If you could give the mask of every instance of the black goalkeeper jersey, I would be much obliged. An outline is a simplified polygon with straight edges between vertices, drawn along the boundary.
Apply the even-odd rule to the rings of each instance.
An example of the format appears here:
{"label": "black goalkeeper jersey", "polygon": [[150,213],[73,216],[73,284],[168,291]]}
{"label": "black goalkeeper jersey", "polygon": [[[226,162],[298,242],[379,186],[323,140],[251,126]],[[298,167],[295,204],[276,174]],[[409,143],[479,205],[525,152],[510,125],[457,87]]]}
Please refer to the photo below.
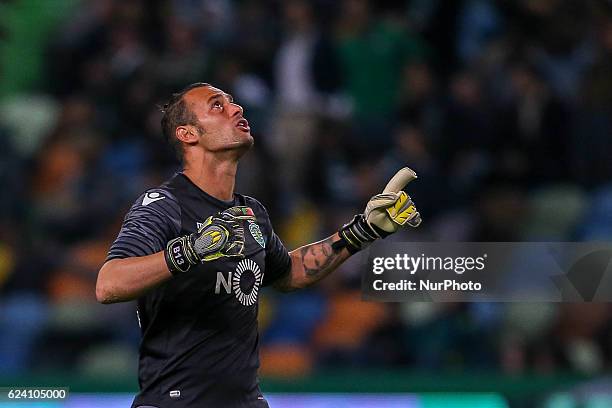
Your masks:
{"label": "black goalkeeper jersey", "polygon": [[180,172],[158,188],[149,190],[139,197],[126,216],[120,232],[109,252],[108,259],[149,255],[163,250],[167,242],[175,237],[195,232],[199,224],[212,214],[236,205],[246,205],[253,209],[258,222],[244,222],[245,246],[243,259],[222,258],[192,267],[188,272],[174,277],[149,292],[138,300],[137,309],[142,335],[139,353],[139,392],[132,406],[149,405],[162,408],[179,407],[268,407],[258,386],[257,371],[259,366],[257,317],[259,289],[273,282],[290,269],[290,256],[273,230],[266,210],[261,203],[251,197],[235,194],[233,201],[225,202],[208,195]]}

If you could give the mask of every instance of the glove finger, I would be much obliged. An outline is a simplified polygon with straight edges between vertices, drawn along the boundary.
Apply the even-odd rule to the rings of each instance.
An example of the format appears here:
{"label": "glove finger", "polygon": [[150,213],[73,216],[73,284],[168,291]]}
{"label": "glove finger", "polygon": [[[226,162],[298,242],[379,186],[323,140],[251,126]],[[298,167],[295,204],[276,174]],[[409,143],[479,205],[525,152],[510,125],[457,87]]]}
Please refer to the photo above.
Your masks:
{"label": "glove finger", "polygon": [[421,224],[422,220],[422,219],[419,212],[417,212],[407,221],[408,225],[409,225],[414,228],[418,227]]}
{"label": "glove finger", "polygon": [[244,241],[242,240],[237,240],[228,244],[224,250],[223,249],[223,254],[226,256],[230,257],[243,256],[244,245]]}
{"label": "glove finger", "polygon": [[394,192],[392,193],[382,193],[374,195],[371,199],[372,200],[389,200],[393,202],[394,202],[399,198],[400,194],[399,192]]}
{"label": "glove finger", "polygon": [[416,207],[410,197],[406,193],[402,191],[399,196],[398,200],[391,206],[386,209],[387,213],[394,222],[400,225],[403,225],[417,213]]}
{"label": "glove finger", "polygon": [[402,190],[408,183],[417,178],[416,173],[411,169],[407,167],[404,167],[397,172],[391,179],[387,184],[382,193],[396,193]]}
{"label": "glove finger", "polygon": [[201,232],[206,227],[211,224],[212,224],[213,220],[213,216],[209,216],[203,223],[198,223],[197,232]]}
{"label": "glove finger", "polygon": [[228,218],[245,220],[243,219],[250,219],[255,220],[255,215],[253,211],[250,207],[246,206],[235,206],[225,210],[221,214]]}
{"label": "glove finger", "polygon": [[367,205],[367,209],[372,210],[380,208],[384,208],[392,205],[399,199],[400,195],[399,193],[386,193],[382,194],[377,194],[371,198]]}
{"label": "glove finger", "polygon": [[203,257],[203,261],[210,261],[218,259],[224,257],[236,257],[243,258],[244,244],[243,240],[238,239],[230,240],[224,246],[217,251],[209,254]]}
{"label": "glove finger", "polygon": [[236,218],[226,219],[227,217],[225,218],[220,218],[216,220],[216,224],[222,225],[231,231],[235,231],[242,228],[242,224],[240,219]]}

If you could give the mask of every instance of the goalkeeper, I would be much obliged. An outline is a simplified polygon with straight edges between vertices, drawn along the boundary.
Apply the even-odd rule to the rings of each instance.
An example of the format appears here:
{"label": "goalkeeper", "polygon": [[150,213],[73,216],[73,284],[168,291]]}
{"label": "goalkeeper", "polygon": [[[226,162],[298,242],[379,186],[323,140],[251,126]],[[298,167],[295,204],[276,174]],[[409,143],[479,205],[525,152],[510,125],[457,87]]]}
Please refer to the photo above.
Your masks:
{"label": "goalkeeper", "polygon": [[110,303],[137,300],[137,314],[142,336],[139,352],[139,392],[131,407],[268,407],[258,385],[259,341],[257,326],[258,294],[261,287],[271,285],[280,291],[290,291],[310,286],[333,271],[352,254],[361,250],[373,241],[393,233],[403,225],[418,226],[421,218],[409,196],[401,189],[417,175],[408,168],[401,169],[381,192],[368,202],[363,213],[357,215],[337,232],[323,240],[288,252],[273,230],[265,207],[255,199],[234,192],[235,177],[239,159],[254,143],[242,109],[228,94],[208,84],[196,83],[173,95],[163,109],[162,130],[181,158],[183,169],[159,187],[146,191],[131,207],[98,275],[95,295],[101,303]]}

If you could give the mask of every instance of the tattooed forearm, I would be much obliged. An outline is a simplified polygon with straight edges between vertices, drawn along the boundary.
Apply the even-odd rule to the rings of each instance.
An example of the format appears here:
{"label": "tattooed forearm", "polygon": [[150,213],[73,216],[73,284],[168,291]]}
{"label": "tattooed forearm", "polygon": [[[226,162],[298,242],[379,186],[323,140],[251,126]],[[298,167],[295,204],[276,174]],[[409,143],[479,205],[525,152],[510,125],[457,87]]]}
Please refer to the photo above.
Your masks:
{"label": "tattooed forearm", "polygon": [[331,237],[326,240],[303,247],[299,249],[301,254],[304,271],[307,277],[318,280],[326,275],[338,265],[334,265],[339,258],[339,254],[334,252],[331,245],[333,241]]}
{"label": "tattooed forearm", "polygon": [[276,282],[274,286],[278,289],[284,291],[289,291],[309,286],[323,278],[333,271],[350,256],[349,252],[345,249],[336,252],[332,247],[333,242],[339,239],[338,235],[336,234],[326,239],[303,247],[290,252],[292,261],[291,270],[285,277]]}

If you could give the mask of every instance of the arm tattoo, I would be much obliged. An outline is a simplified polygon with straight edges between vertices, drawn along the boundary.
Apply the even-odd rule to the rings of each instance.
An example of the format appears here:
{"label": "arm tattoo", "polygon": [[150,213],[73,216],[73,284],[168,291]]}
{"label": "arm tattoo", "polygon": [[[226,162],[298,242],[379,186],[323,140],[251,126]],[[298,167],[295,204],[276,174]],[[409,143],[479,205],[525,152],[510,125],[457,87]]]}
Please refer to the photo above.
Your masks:
{"label": "arm tattoo", "polygon": [[332,238],[327,238],[329,239],[300,248],[300,251],[305,274],[311,280],[318,280],[331,272],[330,268],[334,268],[339,255],[332,248]]}
{"label": "arm tattoo", "polygon": [[337,234],[324,240],[301,247],[291,252],[292,263],[290,272],[274,283],[274,287],[285,292],[291,291],[309,286],[322,279],[333,271],[351,255],[345,248],[337,251],[332,248],[333,241],[340,239]]}

